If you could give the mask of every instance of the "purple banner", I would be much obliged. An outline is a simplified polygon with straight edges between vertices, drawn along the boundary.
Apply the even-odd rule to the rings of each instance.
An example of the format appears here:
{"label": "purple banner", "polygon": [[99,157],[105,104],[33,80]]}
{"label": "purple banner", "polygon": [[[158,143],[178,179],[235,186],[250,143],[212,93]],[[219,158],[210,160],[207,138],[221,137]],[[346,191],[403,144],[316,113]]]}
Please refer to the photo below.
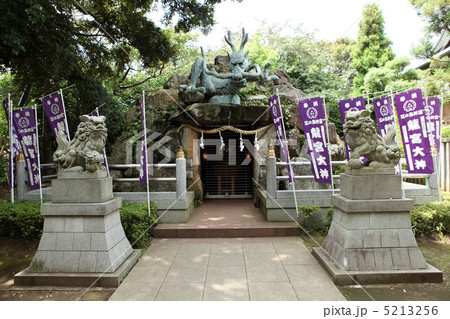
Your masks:
{"label": "purple banner", "polygon": [[420,89],[416,89],[408,92],[396,95],[394,99],[398,116],[408,170],[409,173],[424,174],[429,174],[433,173],[433,162],[429,138],[427,131],[424,103]]}
{"label": "purple banner", "polygon": [[68,130],[65,111],[63,102],[61,97],[59,93],[57,93],[50,96],[43,98],[42,103],[45,113],[50,125],[52,131],[55,138],[56,139],[59,133],[62,132],[65,134],[67,141],[70,141],[69,131]]}
{"label": "purple banner", "polygon": [[[9,188],[12,188],[12,181],[11,174],[14,170],[16,161],[16,158],[21,148],[20,142],[18,138],[15,126],[13,122],[12,131],[12,147],[10,147],[9,159],[8,168],[8,178]],[[3,105],[6,116],[6,121],[7,119],[8,126],[11,125],[10,118],[9,101],[10,100],[6,99],[3,101]],[[8,138],[8,142],[10,142],[10,138]]]}
{"label": "purple banner", "polygon": [[143,184],[147,184],[147,148],[145,135],[146,133],[145,112],[144,98],[141,98],[140,102],[141,117],[141,121],[143,129],[143,133],[144,133],[142,141],[141,153],[140,166],[140,170],[139,183]]}
{"label": "purple banner", "polygon": [[426,113],[427,119],[427,126],[429,134],[430,140],[430,144],[436,148],[436,153],[439,154],[440,152],[441,134],[440,111],[440,98],[430,98],[426,100],[429,102],[425,106]]}
{"label": "purple banner", "polygon": [[[358,111],[365,110],[365,100],[362,96],[357,98],[339,101],[339,106],[341,118],[341,122],[343,126],[345,122],[345,112],[352,111]],[[346,148],[347,158],[348,159],[350,159],[350,149],[348,146],[345,136],[344,135],[344,140]],[[362,161],[362,162],[366,160],[365,157],[361,157]]]}
{"label": "purple banner", "polygon": [[328,147],[324,110],[321,98],[311,98],[313,99],[303,100],[299,102],[300,115],[302,120],[305,137],[311,159],[315,181],[325,183],[332,184],[332,170]]}
{"label": "purple banner", "polygon": [[[390,97],[388,96],[375,99],[373,101],[374,110],[377,122],[379,134],[383,137],[385,136],[389,129],[389,126],[393,126],[396,130],[395,116],[393,110]],[[399,175],[401,167],[399,162],[395,167],[396,174]],[[397,138],[394,139],[398,146]]]}
{"label": "purple banner", "polygon": [[[109,172],[107,160],[105,152],[105,149],[103,149],[100,153],[103,157],[102,168],[103,166],[108,173],[108,177],[109,176]],[[91,113],[92,116],[96,116],[96,117],[100,116],[98,111],[97,109]]]}
{"label": "purple banner", "polygon": [[29,187],[32,190],[40,188],[41,181],[40,176],[39,157],[37,145],[38,145],[36,131],[35,114],[33,109],[22,109],[13,112],[14,123],[16,127],[19,138],[21,142],[28,175]]}
{"label": "purple banner", "polygon": [[274,97],[269,98],[269,102],[270,112],[273,119],[274,125],[280,144],[280,148],[282,152],[284,159],[287,164],[289,179],[289,183],[294,183],[295,179],[293,171],[291,166],[287,147],[286,143],[285,134],[280,106],[278,103],[278,99],[277,95],[272,96]]}

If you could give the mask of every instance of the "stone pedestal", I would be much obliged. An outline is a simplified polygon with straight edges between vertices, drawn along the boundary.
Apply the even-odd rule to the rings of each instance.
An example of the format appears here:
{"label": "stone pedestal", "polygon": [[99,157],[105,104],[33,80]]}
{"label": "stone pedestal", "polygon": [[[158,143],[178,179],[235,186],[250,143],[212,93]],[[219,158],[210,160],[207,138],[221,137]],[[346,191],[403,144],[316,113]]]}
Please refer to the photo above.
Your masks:
{"label": "stone pedestal", "polygon": [[401,177],[394,174],[393,170],[365,168],[361,169],[347,169],[346,173],[341,174],[341,188],[340,195],[332,195],[331,203],[335,208],[332,222],[328,235],[321,248],[315,248],[314,253],[328,270],[337,284],[364,284],[414,282],[442,282],[442,272],[427,264],[421,252],[418,247],[411,228],[410,212],[413,208],[413,200],[402,198],[401,183]]}
{"label": "stone pedestal", "polygon": [[121,223],[119,209],[122,204],[122,198],[113,198],[112,191],[112,178],[101,172],[93,173],[60,173],[57,180],[52,181],[52,202],[41,205],[41,213],[44,217],[44,228],[38,249],[29,267],[24,271],[15,276],[15,285],[88,286],[95,282],[95,286],[118,286],[120,280],[134,264],[139,256],[132,248],[126,237]]}

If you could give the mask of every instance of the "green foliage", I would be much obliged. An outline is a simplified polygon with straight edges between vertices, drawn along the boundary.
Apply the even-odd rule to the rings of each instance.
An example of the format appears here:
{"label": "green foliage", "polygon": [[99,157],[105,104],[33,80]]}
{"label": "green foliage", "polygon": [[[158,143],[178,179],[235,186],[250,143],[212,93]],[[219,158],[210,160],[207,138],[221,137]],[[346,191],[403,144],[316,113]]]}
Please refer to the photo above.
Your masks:
{"label": "green foliage", "polygon": [[450,126],[446,126],[448,127],[444,127],[442,131],[442,138],[450,138]]}
{"label": "green foliage", "polygon": [[418,9],[418,14],[423,17],[427,24],[427,30],[431,33],[438,34],[445,29],[449,31],[450,19],[450,8],[448,0],[409,0],[414,7]]}
{"label": "green foliage", "polygon": [[157,207],[155,201],[150,201],[150,217],[148,213],[148,205],[139,205],[132,203],[124,203],[120,210],[121,222],[127,238],[134,247],[142,247],[146,246],[154,228],[157,223]]}
{"label": "green foliage", "polygon": [[385,65],[378,68],[371,68],[364,77],[364,85],[360,88],[364,91],[369,92],[379,92],[393,90],[393,91],[416,85],[419,78],[419,74],[417,70],[413,69],[407,69],[410,63],[408,57],[404,57],[388,61]]}
{"label": "green foliage", "polygon": [[327,231],[331,224],[333,216],[334,208],[332,207],[328,208],[325,213],[321,217],[321,223],[314,223],[312,220],[313,216],[321,213],[322,209],[317,206],[312,205],[308,206],[299,206],[298,209],[300,217],[299,223],[305,230],[310,231]]}
{"label": "green foliage", "polygon": [[[41,237],[43,228],[43,217],[40,213],[40,202],[16,202],[13,204],[7,201],[0,201],[0,236],[19,238],[38,239]],[[143,247],[148,241],[157,222],[157,207],[155,202],[150,201],[151,211],[151,216],[148,215],[147,205],[139,205],[131,203],[124,203],[120,210],[121,221],[127,238],[136,247]]]}
{"label": "green foliage", "polygon": [[335,175],[340,175],[340,174],[345,172],[346,165],[345,167],[345,165],[341,165],[332,173]]}
{"label": "green foliage", "polygon": [[326,212],[322,217],[322,224],[323,222],[322,230],[324,231],[328,231],[331,225],[333,218],[334,211],[334,207],[332,206],[326,210]]}
{"label": "green foliage", "polygon": [[0,201],[0,236],[3,236],[15,238],[39,239],[42,235],[43,223],[43,218],[40,212],[40,202],[17,202],[13,204],[7,201]]}
{"label": "green foliage", "polygon": [[7,0],[0,3],[0,11],[6,13],[0,16],[0,72],[12,77],[15,86],[9,91],[16,101],[26,88],[30,88],[30,98],[32,103],[39,103],[39,99],[42,95],[75,84],[73,88],[65,92],[65,97],[70,131],[74,132],[80,115],[90,113],[97,107],[103,106],[100,112],[108,118],[108,140],[111,145],[124,128],[123,115],[131,106],[129,98],[134,95],[129,92],[118,93],[125,88],[132,87],[141,92],[148,86],[133,82],[146,71],[142,84],[152,79],[161,84],[163,70],[168,68],[174,70],[190,55],[194,48],[185,44],[194,39],[197,35],[182,33],[198,28],[207,32],[213,23],[214,6],[224,0],[201,2],[186,0],[169,1],[159,0],[165,13],[164,19],[168,24],[174,16],[175,26],[166,30],[159,28],[151,19],[149,14],[154,8],[155,0],[134,1],[122,0],[89,0],[83,1],[61,0]]}
{"label": "green foliage", "polygon": [[356,74],[353,80],[353,89],[355,94],[361,94],[364,84],[364,78],[371,68],[378,68],[383,66],[394,57],[391,47],[392,42],[387,38],[384,32],[384,20],[382,16],[382,13],[377,4],[365,4],[363,12],[363,17],[359,25],[360,29],[359,30],[357,43],[352,53],[352,67],[356,70]]}
{"label": "green foliage", "polygon": [[[350,74],[350,53],[354,44],[353,40],[345,38],[339,39],[333,42],[329,41],[319,41],[314,37],[314,33],[307,33],[300,27],[294,27],[287,25],[280,26],[274,25],[263,25],[249,41],[246,48],[249,49],[249,59],[250,63],[258,63],[262,68],[269,61],[272,65],[271,70],[284,70],[291,78],[294,86],[309,94],[329,90],[336,90],[341,89],[348,84],[348,78]],[[291,29],[290,36],[282,35],[286,29]]]}
{"label": "green foliage", "polygon": [[411,214],[412,228],[415,235],[437,235],[441,237],[450,234],[450,199],[446,198],[441,202],[435,202],[429,203],[415,207]]}
{"label": "green foliage", "polygon": [[317,206],[311,205],[310,206],[306,205],[307,206],[299,206],[298,208],[299,214],[301,217],[300,221],[299,221],[301,226],[306,229],[310,229],[311,225],[310,226],[310,221],[313,215],[319,212],[320,212],[321,208]]}

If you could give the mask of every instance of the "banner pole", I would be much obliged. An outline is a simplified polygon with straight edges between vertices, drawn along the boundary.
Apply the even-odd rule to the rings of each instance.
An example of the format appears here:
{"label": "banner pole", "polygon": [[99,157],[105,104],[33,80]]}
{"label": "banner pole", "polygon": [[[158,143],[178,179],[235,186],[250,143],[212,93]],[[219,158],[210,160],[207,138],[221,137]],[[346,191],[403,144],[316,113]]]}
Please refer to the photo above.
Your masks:
{"label": "banner pole", "polygon": [[11,178],[11,203],[14,203],[14,176],[15,172],[14,161],[14,155],[13,134],[13,110],[11,100],[11,95],[12,94],[8,93],[8,98],[9,116],[10,124],[9,122],[10,143],[10,164],[11,170],[10,174]]}
{"label": "banner pole", "polygon": [[148,158],[147,145],[146,128],[145,99],[145,91],[142,91],[143,108],[143,112],[142,112],[144,127],[143,126],[144,132],[144,140],[145,160],[145,164],[146,170],[145,168],[146,176],[146,182],[147,196],[148,212],[149,216],[151,215],[150,204],[149,184],[148,169]]}
{"label": "banner pole", "polygon": [[[284,117],[278,89],[277,88],[276,93],[280,111],[280,116],[281,118],[284,137],[284,141],[287,152],[287,159],[285,159],[288,163],[288,169],[294,181],[295,182],[289,183],[291,185],[294,197],[295,208],[296,210],[297,220],[298,222],[299,216],[298,205],[296,196],[295,181],[295,175],[293,170],[292,169],[288,147],[287,143],[285,127],[284,122]],[[280,136],[279,138],[280,142],[281,142]]]}
{"label": "banner pole", "polygon": [[67,133],[67,138],[70,143],[70,136],[68,124],[66,111],[65,106],[63,94],[63,90],[61,88],[60,90],[60,94],[63,108],[65,120],[66,129]]}
{"label": "banner pole", "polygon": [[[394,120],[396,135],[397,141],[399,141],[399,139],[397,133],[397,125],[398,127],[397,120],[397,114],[394,103],[393,92],[391,88],[390,91],[390,97],[392,109],[393,112],[395,112],[394,116]],[[399,162],[399,174],[400,172],[401,181],[402,193],[403,199],[406,198],[405,192],[403,179],[402,172],[402,165],[400,160]],[[401,157],[400,158],[401,160]]]}
{"label": "banner pole", "polygon": [[35,127],[36,141],[37,151],[37,155],[39,171],[39,177],[40,195],[40,199],[41,205],[43,201],[42,186],[41,166],[40,157],[39,139],[38,130],[38,123],[37,110],[37,106],[35,103],[34,109],[36,126]]}
{"label": "banner pole", "polygon": [[[106,154],[106,149],[104,146],[103,153],[106,166],[108,176],[107,174],[107,176],[110,177],[109,165],[108,162]],[[98,117],[99,116],[100,116],[99,112],[99,108],[97,106],[95,110],[95,111]],[[91,114],[93,113],[92,111]]]}
{"label": "banner pole", "polygon": [[439,159],[438,163],[439,177],[438,175],[439,187],[439,195],[440,201],[442,201],[440,189],[441,185],[440,174],[441,176],[441,159],[443,156],[442,151],[443,147],[442,140],[443,117],[444,99],[444,95],[443,93],[440,97],[440,112],[439,131],[439,136],[440,150],[438,154],[438,159]]}
{"label": "banner pole", "polygon": [[432,134],[431,127],[430,117],[427,113],[428,100],[425,82],[423,82],[423,89],[425,97],[425,114],[427,122],[427,128],[428,137],[431,148],[433,163],[434,172],[436,175],[439,200],[439,201],[443,201],[442,200],[440,189],[440,183],[439,176],[440,172],[438,171],[437,158],[437,150],[434,139],[433,141],[430,134],[431,132]]}
{"label": "banner pole", "polygon": [[329,159],[331,170],[330,175],[331,173],[331,178],[332,194],[336,193],[335,192],[334,183],[334,177],[332,161],[331,154],[330,145],[331,145],[329,136],[328,121],[326,110],[326,104],[325,95],[322,91],[323,109],[324,113],[326,130],[327,144]]}

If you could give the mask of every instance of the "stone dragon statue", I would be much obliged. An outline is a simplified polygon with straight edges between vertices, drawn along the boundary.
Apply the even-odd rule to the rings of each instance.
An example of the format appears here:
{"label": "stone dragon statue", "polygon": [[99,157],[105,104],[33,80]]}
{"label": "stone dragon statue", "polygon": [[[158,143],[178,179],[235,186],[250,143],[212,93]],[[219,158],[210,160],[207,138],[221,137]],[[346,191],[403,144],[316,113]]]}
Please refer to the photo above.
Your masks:
{"label": "stone dragon statue", "polygon": [[64,133],[60,133],[57,138],[58,147],[53,156],[53,160],[58,171],[75,171],[80,172],[85,170],[93,172],[106,169],[101,165],[103,161],[103,156],[101,153],[105,146],[107,135],[107,129],[105,125],[105,116],[94,116],[82,115],[73,140],[69,142],[66,139]]}
{"label": "stone dragon statue", "polygon": [[361,163],[360,156],[364,155],[369,161],[363,164],[373,168],[388,168],[393,167],[399,162],[401,154],[399,148],[395,142],[396,131],[394,126],[390,127],[383,139],[377,132],[374,121],[370,117],[370,111],[362,110],[364,111],[352,111],[346,112],[346,120],[343,126],[344,133],[348,145],[351,150],[349,160],[347,166],[351,168],[361,168]]}
{"label": "stone dragon statue", "polygon": [[[240,89],[246,86],[248,82],[266,82],[279,79],[274,75],[269,75],[270,62],[265,65],[264,70],[257,64],[249,65],[248,56],[249,51],[244,52],[244,47],[248,40],[248,34],[243,28],[242,33],[242,38],[239,50],[238,51],[232,41],[231,32],[228,32],[228,37],[224,36],[225,41],[229,44],[232,50],[231,56],[227,51],[230,61],[231,73],[220,74],[215,70],[209,70],[206,61],[206,57],[202,47],[201,50],[202,58],[197,58],[191,68],[190,85],[183,85],[179,87],[181,92],[188,90],[192,92],[198,92],[211,97],[208,103],[227,104],[240,104],[240,98],[238,95]],[[201,86],[195,87],[198,79],[200,78]]]}

